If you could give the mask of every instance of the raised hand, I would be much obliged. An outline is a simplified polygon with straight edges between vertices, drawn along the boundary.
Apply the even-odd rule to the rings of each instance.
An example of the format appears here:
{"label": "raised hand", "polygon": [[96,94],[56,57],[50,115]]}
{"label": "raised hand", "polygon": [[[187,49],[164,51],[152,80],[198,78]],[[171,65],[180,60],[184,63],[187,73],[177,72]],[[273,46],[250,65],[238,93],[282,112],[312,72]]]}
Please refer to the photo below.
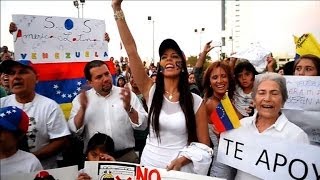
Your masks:
{"label": "raised hand", "polygon": [[104,40],[108,42],[110,42],[110,38],[108,33],[106,31],[104,35]]}
{"label": "raised hand", "polygon": [[15,23],[13,22],[11,22],[9,27],[9,31],[11,34],[16,31],[17,31],[17,27]]}
{"label": "raised hand", "polygon": [[267,71],[270,72],[274,72],[274,68],[273,68],[276,62],[272,56],[268,56],[267,59]]}
{"label": "raised hand", "polygon": [[121,89],[120,95],[121,97],[119,98],[123,101],[124,109],[127,111],[129,111],[130,107],[131,103],[130,105],[131,97],[131,93],[130,89],[128,85],[128,84],[129,83],[125,84],[124,88]]}
{"label": "raised hand", "polygon": [[212,40],[208,42],[207,42],[204,47],[203,52],[207,53],[211,51],[211,50],[215,47],[211,45],[212,41]]}
{"label": "raised hand", "polygon": [[88,99],[86,93],[86,89],[87,91],[90,87],[88,85],[84,85],[82,88],[79,99],[81,107],[83,110],[86,110],[88,103]]}

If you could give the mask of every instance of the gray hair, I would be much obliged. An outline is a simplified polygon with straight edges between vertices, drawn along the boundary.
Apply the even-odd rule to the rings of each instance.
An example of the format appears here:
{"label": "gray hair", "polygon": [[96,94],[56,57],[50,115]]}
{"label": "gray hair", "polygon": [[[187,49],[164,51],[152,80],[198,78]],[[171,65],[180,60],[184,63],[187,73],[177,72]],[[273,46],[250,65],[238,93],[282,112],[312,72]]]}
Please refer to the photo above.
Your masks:
{"label": "gray hair", "polygon": [[265,72],[267,73],[256,75],[256,76],[252,92],[252,98],[254,99],[256,95],[258,87],[261,83],[267,80],[270,80],[275,82],[279,85],[281,94],[282,95],[283,103],[284,104],[288,98],[288,94],[286,84],[286,79],[281,75],[277,73],[271,72]]}

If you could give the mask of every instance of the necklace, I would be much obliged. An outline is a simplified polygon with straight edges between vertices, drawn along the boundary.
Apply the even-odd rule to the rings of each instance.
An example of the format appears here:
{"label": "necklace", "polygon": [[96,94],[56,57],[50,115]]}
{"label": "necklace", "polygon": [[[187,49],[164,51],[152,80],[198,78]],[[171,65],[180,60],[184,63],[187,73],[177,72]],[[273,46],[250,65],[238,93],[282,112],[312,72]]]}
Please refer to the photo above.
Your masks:
{"label": "necklace", "polygon": [[167,91],[164,92],[166,93],[170,96],[168,96],[169,100],[172,100],[173,96],[174,94],[175,96],[176,92],[174,93],[170,93]]}

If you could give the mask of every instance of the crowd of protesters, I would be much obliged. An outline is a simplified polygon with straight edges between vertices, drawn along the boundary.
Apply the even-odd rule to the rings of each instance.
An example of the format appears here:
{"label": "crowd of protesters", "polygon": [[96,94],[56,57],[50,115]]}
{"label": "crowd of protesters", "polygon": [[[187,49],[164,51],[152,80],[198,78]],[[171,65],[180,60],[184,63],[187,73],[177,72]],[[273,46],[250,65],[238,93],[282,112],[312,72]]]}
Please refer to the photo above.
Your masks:
{"label": "crowd of protesters", "polygon": [[[124,17],[124,13],[121,7],[122,0],[113,0],[112,4],[119,33],[128,56],[118,59],[110,58],[115,67],[115,75],[111,73],[104,61],[98,60],[93,60],[87,63],[84,69],[84,75],[91,89],[83,91],[73,99],[70,118],[66,121],[59,105],[55,101],[36,93],[35,87],[38,80],[37,73],[29,61],[14,60],[12,52],[5,46],[1,49],[0,82],[0,147],[1,176],[13,173],[9,167],[17,167],[16,172],[29,172],[60,167],[81,163],[85,160],[98,160],[132,162],[147,166],[187,172],[229,179],[256,179],[251,175],[218,162],[216,158],[219,139],[219,133],[210,119],[211,115],[226,94],[230,98],[242,125],[248,131],[263,135],[295,142],[309,144],[308,136],[301,128],[294,124],[282,113],[281,109],[288,98],[285,78],[281,75],[308,76],[320,76],[320,58],[311,54],[303,55],[299,59],[287,63],[276,72],[274,67],[275,62],[271,55],[267,59],[267,65],[264,72],[258,73],[254,66],[247,59],[227,58],[223,60],[217,60],[204,69],[207,54],[214,48],[211,41],[205,44],[192,71],[188,72],[185,53],[173,39],[164,39],[159,48],[159,64],[152,63],[147,67],[146,62],[141,60],[135,42]],[[73,149],[81,149],[80,157],[68,158],[65,153],[74,139],[69,137],[74,136],[80,137],[80,145],[76,145]],[[85,173],[80,171],[79,179],[91,178]],[[26,169],[22,164],[29,164]]]}

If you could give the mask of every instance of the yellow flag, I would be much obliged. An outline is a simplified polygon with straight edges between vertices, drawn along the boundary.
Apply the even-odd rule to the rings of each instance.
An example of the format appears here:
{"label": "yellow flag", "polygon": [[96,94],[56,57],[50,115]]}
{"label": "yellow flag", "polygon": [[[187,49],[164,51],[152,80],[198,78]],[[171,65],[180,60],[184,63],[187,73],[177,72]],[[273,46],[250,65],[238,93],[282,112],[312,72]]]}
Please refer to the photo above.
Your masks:
{"label": "yellow flag", "polygon": [[308,34],[303,34],[302,36],[298,38],[295,35],[294,37],[294,41],[296,45],[296,53],[300,56],[307,54],[312,54],[317,56],[320,57],[320,45],[317,41],[316,38],[310,33],[306,33]]}

